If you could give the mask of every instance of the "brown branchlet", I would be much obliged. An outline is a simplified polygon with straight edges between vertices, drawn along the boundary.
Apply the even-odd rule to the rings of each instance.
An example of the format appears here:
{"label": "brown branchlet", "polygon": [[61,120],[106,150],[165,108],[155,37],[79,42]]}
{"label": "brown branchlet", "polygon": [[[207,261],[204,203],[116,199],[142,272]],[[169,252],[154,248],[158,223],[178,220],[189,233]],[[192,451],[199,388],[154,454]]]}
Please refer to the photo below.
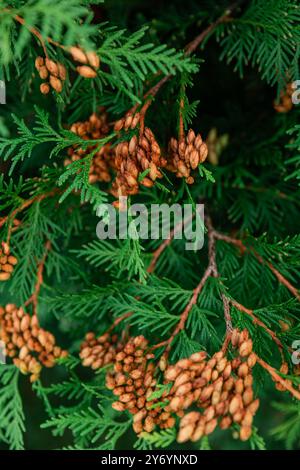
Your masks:
{"label": "brown branchlet", "polygon": [[293,105],[292,96],[295,90],[294,89],[291,82],[286,85],[286,89],[281,91],[280,94],[280,98],[279,103],[276,99],[273,104],[274,109],[279,113],[286,113],[290,111],[293,107]]}
{"label": "brown branchlet", "polygon": [[7,356],[12,358],[14,363],[20,370],[24,374],[30,374],[30,378],[31,382],[36,381],[39,377],[42,367],[53,367],[58,359],[66,356],[68,353],[57,346],[53,335],[39,326],[37,315],[30,316],[22,307],[18,307],[14,304],[8,304],[4,307],[0,306],[0,338],[5,344]]}
{"label": "brown branchlet", "polygon": [[[70,130],[85,140],[101,139],[107,135],[109,131],[108,118],[107,114],[102,108],[99,114],[92,114],[87,121],[74,123]],[[109,143],[106,143],[94,156],[90,170],[89,179],[90,183],[101,182],[107,182],[111,181],[111,169],[114,168],[114,152]],[[66,166],[74,161],[78,160],[91,153],[95,148],[94,144],[84,149],[76,147],[72,147],[68,149],[68,158],[65,159],[64,164]]]}
{"label": "brown branchlet", "polygon": [[60,63],[54,61],[48,58],[44,59],[45,58],[38,56],[35,61],[35,66],[42,80],[48,80],[40,85],[40,90],[42,94],[48,94],[50,90],[50,85],[57,93],[61,93],[63,87],[63,83],[66,79],[66,69],[64,65]]}
{"label": "brown branchlet", "polygon": [[11,255],[10,249],[9,245],[5,242],[1,242],[0,253],[0,282],[9,280],[13,272],[15,266],[18,262],[17,258],[16,257]]}
{"label": "brown branchlet", "polygon": [[196,169],[200,163],[202,163],[206,160],[208,153],[208,149],[200,134],[196,134],[191,128],[186,136],[186,137],[179,141],[172,137],[169,143],[169,150],[168,169],[176,173],[177,176],[185,179],[188,184],[194,184],[194,179],[191,175],[192,170]]}
{"label": "brown branchlet", "polygon": [[94,333],[91,332],[86,334],[85,341],[81,345],[81,349],[79,355],[82,361],[82,365],[86,367],[90,367],[95,370],[96,370],[114,362],[117,353],[121,348],[117,335],[113,335],[111,336],[108,332],[96,338]]}

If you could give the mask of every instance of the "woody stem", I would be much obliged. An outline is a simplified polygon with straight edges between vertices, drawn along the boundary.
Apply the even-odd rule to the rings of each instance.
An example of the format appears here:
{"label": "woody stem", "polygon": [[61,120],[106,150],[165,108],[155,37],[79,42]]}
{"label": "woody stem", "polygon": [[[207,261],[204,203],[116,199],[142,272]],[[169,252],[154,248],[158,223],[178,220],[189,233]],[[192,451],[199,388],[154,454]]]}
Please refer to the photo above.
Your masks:
{"label": "woody stem", "polygon": [[276,382],[278,382],[296,398],[300,401],[300,392],[293,388],[291,384],[287,380],[282,378],[276,371],[273,367],[268,364],[262,359],[260,358],[256,355],[257,361],[271,376]]}
{"label": "woody stem", "polygon": [[270,261],[266,261],[252,248],[247,247],[243,242],[243,241],[226,235],[216,231],[214,233],[215,238],[237,246],[240,250],[242,254],[249,252],[253,253],[259,262],[263,265],[267,265],[268,267],[275,276],[277,278],[278,282],[285,286],[293,295],[295,297],[300,301],[300,295],[298,290],[278,271],[273,265]]}
{"label": "woody stem", "polygon": [[38,265],[37,276],[37,281],[34,290],[34,292],[30,298],[25,302],[25,307],[32,303],[34,313],[37,314],[37,309],[38,297],[41,287],[43,283],[43,274],[46,260],[49,252],[51,248],[51,242],[48,240],[45,245],[45,251],[43,256],[41,260]]}

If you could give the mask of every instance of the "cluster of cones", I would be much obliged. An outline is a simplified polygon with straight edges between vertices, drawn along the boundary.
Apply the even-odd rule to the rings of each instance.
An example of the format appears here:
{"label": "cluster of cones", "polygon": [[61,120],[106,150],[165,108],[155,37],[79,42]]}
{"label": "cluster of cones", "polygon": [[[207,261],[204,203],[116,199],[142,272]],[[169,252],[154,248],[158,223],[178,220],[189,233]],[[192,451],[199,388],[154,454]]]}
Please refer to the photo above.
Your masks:
{"label": "cluster of cones", "polygon": [[165,379],[175,381],[170,393],[168,409],[181,412],[193,404],[197,405],[202,411],[192,411],[184,415],[181,419],[179,433],[177,438],[178,442],[196,441],[205,435],[212,433],[218,425],[222,429],[226,429],[235,424],[239,425],[239,438],[244,441],[249,439],[251,435],[253,418],[259,406],[259,399],[254,399],[252,369],[256,362],[256,356],[252,349],[252,341],[249,337],[247,330],[240,332],[234,329],[231,341],[233,347],[238,349],[238,354],[230,361],[222,351],[217,352],[207,362],[203,353],[196,353],[189,358],[180,361],[174,366],[170,366],[165,373]]}
{"label": "cluster of cones", "polygon": [[0,282],[9,280],[11,276],[15,266],[18,262],[17,258],[11,255],[9,246],[6,242],[2,242],[2,248],[0,248]]}
{"label": "cluster of cones", "polygon": [[184,178],[188,184],[194,184],[194,179],[191,175],[191,171],[196,169],[200,163],[202,163],[206,160],[208,153],[208,149],[200,134],[196,134],[191,128],[186,136],[178,141],[174,138],[171,138],[169,145],[169,156],[168,169],[171,171],[176,172],[177,177]]}
{"label": "cluster of cones", "polygon": [[108,333],[103,334],[97,338],[94,333],[91,332],[86,334],[85,341],[81,345],[80,353],[79,355],[82,361],[82,365],[86,367],[90,367],[95,370],[96,370],[114,362],[117,352],[121,350],[121,346],[118,342],[118,335],[111,335]]}
{"label": "cluster of cones", "polygon": [[[161,155],[161,151],[153,133],[150,128],[145,127],[144,131],[138,135],[134,135],[129,141],[123,141],[116,146],[115,153],[115,163],[117,174],[112,186],[112,194],[116,197],[138,194],[139,190],[139,184],[143,185],[147,187],[152,187],[157,178],[163,178],[159,169],[166,166],[167,162]],[[140,117],[138,113],[134,115],[130,113],[124,118],[116,122],[114,129],[116,131],[133,129],[138,125]]]}
{"label": "cluster of cones", "polygon": [[[63,84],[66,79],[66,69],[64,65],[51,59],[38,56],[35,61],[35,65],[40,77],[44,81],[40,86],[40,90],[42,94],[48,94],[52,87],[57,93],[61,93],[63,88]],[[96,53],[92,51],[90,52],[86,52],[82,49],[78,47],[72,47],[68,50],[74,61],[78,62],[82,65],[76,67],[77,73],[85,78],[93,78],[97,76],[97,70],[100,66],[100,60]]]}
{"label": "cluster of cones", "polygon": [[[151,432],[157,425],[162,429],[174,427],[176,416],[181,420],[177,442],[194,441],[213,432],[218,425],[222,430],[239,424],[239,438],[246,441],[251,436],[253,418],[259,406],[259,399],[254,399],[252,369],[256,362],[256,356],[252,349],[252,342],[246,329],[241,332],[234,330],[231,339],[231,346],[238,351],[232,360],[228,359],[221,350],[208,359],[203,351],[194,354],[188,358],[179,360],[175,365],[167,365],[164,361],[160,361],[160,367],[163,372],[163,391],[157,395],[157,380],[156,376],[158,368],[154,360],[154,355],[150,352],[148,342],[143,336],[133,337],[122,347],[115,337],[112,343],[108,335],[102,336],[100,341],[91,336],[83,345],[80,355],[84,364],[94,369],[112,363],[114,367],[113,371],[107,372],[106,385],[119,399],[112,404],[114,409],[121,412],[127,410],[133,415],[133,427],[136,433]],[[197,406],[200,411],[185,412],[192,406]]]}
{"label": "cluster of cones", "polygon": [[279,102],[275,99],[273,106],[275,110],[279,113],[286,113],[290,111],[293,107],[293,105],[292,96],[295,90],[294,89],[292,83],[288,83],[286,86],[286,89],[281,91],[280,94],[280,98]]}
{"label": "cluster of cones", "polygon": [[[200,134],[196,135],[191,129],[185,138],[179,142],[175,139],[171,139],[169,146],[169,152],[165,159],[162,155],[160,147],[150,127],[140,128],[141,115],[137,113],[130,113],[114,123],[114,130],[120,138],[120,131],[137,131],[129,140],[124,140],[113,147],[110,143],[106,144],[94,155],[90,171],[90,182],[109,182],[113,179],[110,193],[117,198],[124,196],[134,195],[138,193],[141,185],[149,188],[153,186],[157,178],[162,178],[161,169],[165,167],[169,170],[175,172],[178,177],[184,177],[189,184],[193,184],[194,180],[190,173],[207,158],[208,150],[206,143],[202,141]],[[107,114],[102,107],[99,114],[93,113],[87,121],[74,123],[71,127],[71,131],[75,133],[83,139],[88,140],[100,139],[108,135],[109,129],[109,123]],[[83,158],[94,150],[96,146],[92,145],[85,148],[73,147],[68,150],[68,157],[63,164],[67,165],[72,162]],[[119,201],[115,201],[114,205],[118,207]]]}
{"label": "cluster of cones", "polygon": [[66,79],[66,69],[64,65],[48,58],[44,58],[40,56],[35,59],[35,66],[38,72],[41,79],[46,80],[40,86],[40,90],[42,94],[48,94],[51,86],[57,93],[61,93],[63,88],[63,83]]}
{"label": "cluster of cones", "polygon": [[31,382],[38,380],[42,367],[53,367],[58,359],[66,356],[67,352],[56,346],[54,336],[49,332],[41,328],[36,315],[31,316],[25,312],[22,307],[18,308],[15,304],[8,304],[4,307],[0,307],[0,339],[4,342],[7,356],[12,358],[14,363],[20,370],[24,374],[30,374],[30,378]]}
{"label": "cluster of cones", "polygon": [[[109,130],[108,118],[107,113],[102,110],[99,115],[92,114],[87,121],[74,123],[71,127],[70,130],[84,140],[91,140],[104,138],[108,134]],[[90,183],[101,182],[107,182],[111,181],[111,169],[114,168],[114,153],[109,142],[100,148],[100,150],[95,153],[90,169],[89,178]],[[95,150],[95,146],[91,145],[86,148],[72,147],[68,149],[68,157],[64,161],[64,165],[66,166],[73,162],[81,159]]]}
{"label": "cluster of cones", "polygon": [[119,399],[112,404],[113,408],[118,411],[123,411],[127,410],[134,415],[133,420],[133,425],[134,431],[138,434],[144,431],[149,433],[153,431],[156,425],[162,428],[168,428],[174,426],[175,421],[170,412],[164,411],[158,406],[155,406],[155,400],[151,400],[151,396],[155,390],[157,383],[155,376],[156,365],[152,360],[155,356],[148,351],[148,342],[142,335],[129,339],[125,346],[116,355],[114,365],[114,371],[107,374],[106,381],[107,388],[111,390]]}
{"label": "cluster of cones", "polygon": [[85,78],[93,78],[97,76],[96,70],[100,68],[100,59],[96,53],[92,51],[86,52],[79,47],[70,47],[69,51],[74,61],[84,65],[77,66],[76,69],[79,75],[83,76]]}

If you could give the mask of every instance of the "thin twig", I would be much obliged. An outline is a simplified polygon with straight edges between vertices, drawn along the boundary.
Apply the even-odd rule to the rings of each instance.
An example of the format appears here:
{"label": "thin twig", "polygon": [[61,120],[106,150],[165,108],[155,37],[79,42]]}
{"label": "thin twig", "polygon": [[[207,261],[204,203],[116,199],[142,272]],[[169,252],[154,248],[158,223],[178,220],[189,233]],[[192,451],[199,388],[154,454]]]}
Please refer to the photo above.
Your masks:
{"label": "thin twig", "polygon": [[182,99],[180,100],[179,113],[179,130],[178,141],[181,142],[184,138],[184,127],[183,116],[182,112],[184,107],[184,100]]}
{"label": "thin twig", "polygon": [[[28,26],[25,21],[22,17],[18,15],[14,15],[14,19],[19,23],[28,29],[39,41],[43,49],[46,58],[48,58],[48,54],[47,51],[43,37],[39,31],[36,28]],[[58,42],[53,40],[50,36],[45,39],[51,44],[64,50],[67,48]],[[6,12],[10,12],[10,9],[7,8],[2,11]]]}
{"label": "thin twig", "polygon": [[132,312],[127,312],[114,320],[113,324],[111,325],[107,331],[107,333],[111,333],[116,326],[124,320],[128,318],[132,315]]}
{"label": "thin twig", "polygon": [[167,356],[170,350],[172,342],[178,333],[184,329],[187,320],[190,312],[195,304],[197,303],[198,297],[202,290],[207,280],[212,274],[212,268],[210,264],[205,271],[204,274],[196,288],[193,291],[192,297],[191,297],[189,302],[184,310],[180,316],[180,319],[173,332],[166,342],[167,346],[164,355]]}
{"label": "thin twig", "polygon": [[[198,35],[185,47],[185,56],[191,55],[195,50],[214,29],[220,24],[226,21],[232,12],[241,2],[236,2],[227,9],[225,13]],[[144,131],[144,121],[145,115],[154,98],[161,88],[167,81],[174,76],[170,74],[164,77],[160,80],[145,94],[143,98],[145,102],[140,111],[141,118],[140,125],[140,130]],[[130,109],[129,113],[134,113],[138,107],[138,103]]]}
{"label": "thin twig", "polygon": [[[206,215],[205,222],[206,220],[206,225],[208,230],[209,244],[209,256],[211,260],[212,266],[212,273],[213,277],[218,278],[219,274],[216,261],[216,252],[215,233],[210,216]],[[233,329],[232,325],[232,321],[230,313],[230,301],[228,297],[222,292],[221,296],[223,304],[224,317],[226,326],[226,336],[230,335]]]}
{"label": "thin twig", "polygon": [[37,276],[37,281],[34,290],[34,292],[29,299],[25,302],[25,306],[32,304],[34,313],[37,314],[37,311],[38,297],[41,287],[43,283],[43,274],[46,260],[49,252],[51,248],[51,242],[48,240],[45,245],[45,251],[42,259],[41,260],[38,265]]}
{"label": "thin twig", "polygon": [[166,248],[170,245],[176,234],[180,231],[181,231],[183,226],[190,222],[193,217],[193,214],[192,216],[187,218],[186,220],[182,220],[170,231],[169,238],[165,239],[161,245],[154,251],[152,255],[152,259],[147,269],[147,271],[150,275],[155,270],[158,260]]}
{"label": "thin twig", "polygon": [[275,381],[276,382],[278,382],[296,398],[300,401],[300,392],[293,388],[291,384],[287,380],[282,378],[273,367],[268,364],[262,359],[260,358],[256,355],[257,361],[272,377]]}
{"label": "thin twig", "polygon": [[267,265],[272,272],[280,283],[286,287],[293,295],[295,297],[300,301],[300,296],[299,292],[280,272],[274,267],[272,263],[263,259],[262,256],[257,253],[252,247],[248,247],[244,244],[242,240],[236,239],[216,231],[214,233],[215,238],[237,246],[240,250],[242,254],[247,252],[251,252],[257,259],[262,265]]}
{"label": "thin twig", "polygon": [[13,228],[13,223],[18,213],[22,212],[25,209],[32,205],[33,203],[42,201],[46,198],[53,196],[59,192],[57,188],[51,191],[34,197],[30,199],[26,200],[10,214],[8,216],[4,217],[0,220],[0,229],[9,219],[10,223],[8,230],[7,241],[8,245],[9,244],[11,235]]}
{"label": "thin twig", "polygon": [[253,310],[247,308],[243,305],[239,303],[232,299],[231,298],[230,302],[233,306],[239,310],[240,312],[245,313],[251,317],[253,321],[253,323],[258,325],[264,329],[271,337],[273,341],[277,344],[280,349],[283,349],[284,347],[280,340],[279,340],[274,332],[263,322],[254,315]]}

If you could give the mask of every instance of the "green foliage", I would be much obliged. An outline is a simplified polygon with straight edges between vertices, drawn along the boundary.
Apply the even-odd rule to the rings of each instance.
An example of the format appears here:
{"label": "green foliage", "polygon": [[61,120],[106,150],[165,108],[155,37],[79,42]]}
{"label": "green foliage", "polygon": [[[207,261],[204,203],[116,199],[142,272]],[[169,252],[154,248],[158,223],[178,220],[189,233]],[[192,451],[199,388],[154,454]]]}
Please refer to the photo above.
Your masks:
{"label": "green foliage", "polygon": [[154,432],[150,434],[145,432],[141,433],[141,436],[136,443],[134,448],[141,450],[151,450],[156,448],[161,449],[169,447],[174,441],[176,437],[175,433],[174,429],[169,429],[158,432]]}
{"label": "green foliage", "polygon": [[[36,279],[36,271],[38,262],[43,258],[45,251],[45,246],[46,240],[50,240],[53,246],[54,253],[59,250],[56,239],[65,234],[61,227],[50,218],[48,216],[46,207],[41,203],[37,202],[28,210],[21,229],[14,237],[14,241],[13,248],[16,255],[20,261],[17,266],[10,285],[11,292],[18,292],[19,301],[23,302],[31,296]],[[54,268],[50,257],[50,262],[48,265],[49,274]],[[55,256],[52,262],[56,262]],[[61,270],[65,267],[61,265]]]}
{"label": "green foliage", "polygon": [[300,423],[299,416],[300,410],[299,403],[277,403],[273,402],[273,407],[278,411],[282,413],[284,417],[284,421],[276,426],[270,433],[277,439],[285,442],[286,448],[290,450],[294,447],[299,446],[300,432]]}
{"label": "green foliage", "polygon": [[[11,2],[1,1],[0,5],[1,9],[0,32],[1,48],[0,59],[0,63],[6,64],[14,59],[18,59],[21,55],[32,38],[29,28],[37,28],[45,41],[49,35],[55,41],[59,42],[66,46],[79,42],[89,45],[91,44],[90,38],[96,31],[95,26],[91,25],[92,16],[89,9],[76,0],[59,0],[55,3],[50,0],[31,0],[25,3],[21,1],[15,1],[11,8]],[[16,15],[23,18],[26,24],[17,29],[17,23],[14,18]]]}
{"label": "green foliage", "polygon": [[228,63],[235,62],[235,69],[243,77],[245,65],[257,66],[262,78],[272,85],[278,83],[281,88],[289,76],[292,81],[299,76],[299,59],[300,51],[299,47],[300,31],[299,25],[300,11],[298,2],[289,0],[271,0],[267,2],[263,0],[254,0],[242,15],[225,24],[226,34],[221,41],[222,52],[221,57],[226,57]]}
{"label": "green foliage", "polygon": [[[30,130],[23,120],[13,115],[12,118],[17,127],[17,131],[19,136],[13,139],[5,138],[0,138],[0,150],[5,160],[12,156],[13,164],[10,171],[12,172],[18,162],[22,161],[26,158],[30,158],[38,145],[47,144],[55,145],[49,153],[49,158],[56,157],[64,150],[74,145],[76,146],[80,145],[84,149],[90,145],[95,143],[99,144],[98,151],[102,144],[105,144],[109,139],[92,140],[92,141],[82,139],[74,133],[63,129],[56,131],[49,122],[49,114],[35,106],[36,118],[36,125]],[[67,170],[73,174],[73,165],[71,170]],[[67,179],[68,173],[65,177]]]}
{"label": "green foliage", "polygon": [[138,90],[140,87],[139,82],[143,82],[148,74],[154,74],[158,72],[165,74],[174,74],[178,71],[197,72],[197,66],[191,62],[190,58],[184,58],[183,54],[165,45],[160,45],[156,46],[151,43],[144,43],[144,39],[147,28],[143,27],[128,37],[126,30],[116,30],[113,28],[109,28],[104,31],[104,41],[98,51],[103,63],[107,64],[111,71],[111,77],[102,72],[102,78],[110,81],[114,88],[120,88],[131,97],[133,96],[130,90]]}
{"label": "green foliage", "polygon": [[24,449],[23,434],[25,430],[25,418],[23,410],[22,401],[18,386],[19,376],[20,374],[18,369],[14,366],[0,364],[0,384],[1,388],[0,399],[0,432],[1,440],[8,444],[9,448],[13,450],[20,450]]}
{"label": "green foliage", "polygon": [[[88,437],[92,444],[97,444],[94,450],[114,449],[118,440],[127,430],[130,424],[130,421],[121,422],[117,422],[108,416],[103,408],[99,407],[97,411],[90,408],[85,410],[77,411],[66,414],[61,414],[42,425],[43,428],[53,428],[58,435],[62,435],[66,429],[70,429],[76,439],[82,440]],[[102,436],[104,439],[104,444],[98,445],[97,442]]]}
{"label": "green foliage", "polygon": [[[298,180],[300,179],[300,155],[298,154],[287,160],[286,164],[292,166],[293,170],[286,178],[286,180],[289,180],[295,178]],[[293,136],[292,141],[289,145],[288,147],[295,151],[295,152],[299,152],[300,148],[300,126],[298,125],[288,131],[288,134]]]}
{"label": "green foliage", "polygon": [[128,279],[137,276],[140,281],[145,282],[146,274],[144,263],[141,257],[143,249],[138,240],[129,238],[123,241],[118,239],[115,246],[110,242],[102,240],[91,242],[78,251],[78,256],[82,257],[93,266],[97,268],[104,265],[107,271],[112,271],[116,278],[120,277],[125,271],[128,271]]}
{"label": "green foliage", "polygon": [[[21,382],[18,369],[11,364],[0,366],[0,445],[14,449],[32,448],[38,428],[30,410],[32,400],[39,400],[43,412],[37,411],[48,448],[47,432],[51,431],[59,448],[107,450],[127,447],[141,450],[177,448],[178,418],[174,428],[135,435],[132,429],[132,415],[115,411],[112,407],[113,396],[104,383],[109,364],[96,371],[82,366],[79,349],[87,331],[101,336],[114,324],[114,333],[123,339],[143,333],[153,348],[155,364],[159,359],[167,342],[178,326],[211,257],[206,230],[204,247],[198,251],[186,251],[185,240],[175,239],[165,244],[157,260],[155,256],[162,245],[162,240],[139,239],[132,223],[131,239],[97,240],[98,206],[112,202],[111,182],[91,184],[89,175],[94,156],[105,145],[129,140],[137,130],[119,133],[113,131],[114,122],[134,107],[138,112],[150,97],[147,92],[164,80],[146,112],[145,125],[153,129],[163,157],[167,156],[169,138],[177,136],[180,110],[185,130],[192,128],[205,139],[213,128],[218,136],[228,136],[228,145],[218,155],[218,162],[209,157],[193,173],[194,183],[189,185],[166,167],[152,188],[140,187],[140,193],[130,197],[129,203],[160,204],[204,204],[216,230],[243,241],[245,252],[236,244],[217,239],[215,248],[218,276],[208,278],[181,328],[172,338],[169,359],[171,363],[202,349],[210,356],[222,347],[226,332],[222,294],[244,305],[269,331],[248,314],[234,307],[230,309],[233,327],[249,329],[256,353],[278,370],[283,360],[270,332],[275,333],[283,346],[282,353],[290,368],[287,378],[297,387],[300,381],[292,372],[291,350],[293,342],[299,338],[299,303],[287,283],[299,288],[300,260],[299,214],[300,142],[299,112],[296,104],[289,113],[276,113],[272,105],[277,93],[270,88],[276,84],[278,91],[299,76],[300,8],[296,0],[250,0],[238,2],[226,19],[213,28],[192,55],[184,55],[185,46],[225,12],[231,2],[156,2],[157,6],[138,0],[131,2],[90,0],[14,0],[0,3],[0,78],[6,81],[7,105],[1,105],[0,132],[0,241],[10,238],[11,253],[19,259],[10,280],[0,285],[0,306],[8,303],[25,304],[36,288],[38,266],[44,259],[43,282],[39,293],[37,311],[42,327],[52,332],[58,345],[70,352],[52,369],[43,368],[41,378],[30,387],[26,376]],[[217,431],[211,436],[180,447],[199,450],[234,448],[241,449],[300,448],[299,407],[288,393],[280,394],[263,369],[258,364],[254,370],[255,394],[261,402],[248,443],[233,440],[230,432]],[[48,56],[65,65],[68,75],[62,94],[52,91],[46,97],[39,93],[40,80],[34,66],[35,58],[44,52],[37,34],[42,36]],[[102,106],[108,112],[109,130],[105,138],[84,139],[69,130],[73,122],[86,120],[92,112],[102,113]],[[78,76],[68,51],[70,44],[98,52],[101,64],[94,80]],[[159,400],[158,406],[165,407],[163,393],[170,388],[162,382],[161,369],[156,368],[157,386],[148,401]],[[84,157],[63,166],[70,147],[84,150]],[[139,183],[151,171],[147,168],[138,177]],[[236,74],[218,56],[235,65]],[[33,305],[27,305],[28,313],[33,314]],[[270,401],[274,401],[275,415],[270,408]],[[283,284],[275,270],[287,280]],[[45,250],[49,240],[52,249]]]}

